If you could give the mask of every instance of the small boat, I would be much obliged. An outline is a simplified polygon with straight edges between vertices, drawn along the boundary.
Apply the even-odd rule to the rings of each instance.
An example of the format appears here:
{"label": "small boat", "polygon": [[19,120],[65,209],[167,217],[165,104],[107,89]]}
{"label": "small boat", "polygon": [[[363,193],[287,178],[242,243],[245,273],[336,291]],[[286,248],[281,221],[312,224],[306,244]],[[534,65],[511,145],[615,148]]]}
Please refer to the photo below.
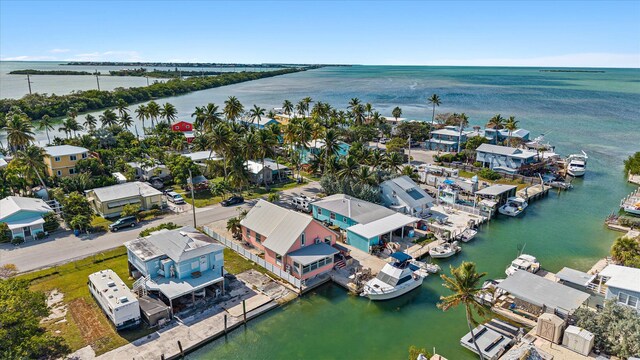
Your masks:
{"label": "small boat", "polygon": [[527,208],[528,204],[523,198],[517,197],[509,197],[506,203],[499,208],[498,210],[501,214],[514,217],[520,214]]}
{"label": "small boat", "polygon": [[498,297],[504,293],[504,290],[502,290],[497,287],[504,279],[499,279],[495,280],[493,279],[489,279],[483,283],[482,292],[474,296],[476,300],[482,304],[490,306],[494,304]]}
{"label": "small boat", "polygon": [[582,150],[582,154],[573,154],[568,157],[566,161],[567,165],[567,173],[574,177],[580,177],[585,175],[587,162],[588,158],[587,154]]}
{"label": "small boat", "polygon": [[402,252],[395,252],[391,256],[395,262],[385,264],[376,277],[368,281],[364,286],[361,296],[365,296],[372,300],[386,300],[398,297],[419,287],[423,282],[424,278],[428,276],[428,272],[421,268],[409,266],[412,257]]}
{"label": "small boat", "polygon": [[431,274],[434,274],[439,272],[441,267],[436,264],[430,263],[426,263],[422,261],[417,260],[413,260],[410,262],[410,266],[415,269],[419,268],[424,270]]}
{"label": "small boat", "polygon": [[476,236],[477,232],[476,230],[470,228],[466,228],[463,232],[456,236],[456,240],[459,240],[463,242],[467,242],[471,240]]}
{"label": "small boat", "polygon": [[624,206],[623,209],[626,212],[633,215],[640,215],[640,202],[638,202],[638,203],[630,205]]}
{"label": "small boat", "polygon": [[509,276],[513,274],[517,271],[522,270],[532,273],[536,273],[540,269],[540,265],[538,261],[535,256],[525,254],[521,254],[514,260],[512,262],[509,267],[505,271],[506,275]]}
{"label": "small boat", "polygon": [[455,241],[451,244],[447,243],[443,244],[429,250],[429,255],[433,258],[447,258],[453,256],[461,251],[461,247],[459,246],[457,241]]}

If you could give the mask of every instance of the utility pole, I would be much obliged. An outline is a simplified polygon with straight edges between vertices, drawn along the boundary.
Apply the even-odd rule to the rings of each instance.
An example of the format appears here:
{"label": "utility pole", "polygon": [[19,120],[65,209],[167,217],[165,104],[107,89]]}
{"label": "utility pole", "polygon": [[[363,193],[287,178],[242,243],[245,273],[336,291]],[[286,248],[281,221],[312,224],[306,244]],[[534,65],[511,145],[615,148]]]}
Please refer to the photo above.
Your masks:
{"label": "utility pole", "polygon": [[98,91],[100,91],[99,76],[97,69],[96,68],[95,73],[97,84]]}
{"label": "utility pole", "polygon": [[196,222],[195,202],[194,193],[194,187],[192,173],[191,169],[189,169],[190,185],[191,194],[192,202],[193,222],[195,228],[197,227]]}
{"label": "utility pole", "polygon": [[31,96],[32,92],[31,85],[30,76],[31,75],[27,74],[27,79],[28,83],[29,93]]}
{"label": "utility pole", "polygon": [[147,76],[145,76],[146,80],[147,86],[149,86],[149,77]]}
{"label": "utility pole", "polygon": [[408,150],[408,164],[410,167],[411,163],[411,134],[409,135]]}

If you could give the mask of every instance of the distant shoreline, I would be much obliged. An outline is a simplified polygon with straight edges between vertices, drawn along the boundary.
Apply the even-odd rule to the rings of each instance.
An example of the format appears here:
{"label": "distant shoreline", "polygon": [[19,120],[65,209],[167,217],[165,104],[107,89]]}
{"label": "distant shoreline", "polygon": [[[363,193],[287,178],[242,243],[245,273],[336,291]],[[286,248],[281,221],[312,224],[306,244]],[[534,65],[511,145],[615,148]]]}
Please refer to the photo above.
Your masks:
{"label": "distant shoreline", "polygon": [[8,73],[8,74],[13,75],[95,75],[95,73],[84,71],[59,70],[43,70],[26,69],[22,70],[15,70]]}
{"label": "distant shoreline", "polygon": [[252,64],[230,63],[187,63],[165,62],[99,62],[81,61],[79,62],[70,62],[59,64],[63,65],[100,66],[127,66],[150,67],[202,67],[233,68],[289,68],[312,67],[338,66],[349,67],[353,65],[316,64],[287,64],[283,63],[263,64]]}
{"label": "distant shoreline", "polygon": [[543,72],[557,72],[576,73],[604,73],[607,71],[601,70],[582,70],[564,69],[544,69],[538,71]]}

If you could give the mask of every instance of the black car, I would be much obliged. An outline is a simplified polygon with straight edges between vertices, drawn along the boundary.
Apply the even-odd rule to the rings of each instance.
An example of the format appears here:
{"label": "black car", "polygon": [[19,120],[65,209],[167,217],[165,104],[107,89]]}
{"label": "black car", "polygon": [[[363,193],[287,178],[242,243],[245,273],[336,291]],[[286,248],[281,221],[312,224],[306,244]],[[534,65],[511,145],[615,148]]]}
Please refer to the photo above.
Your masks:
{"label": "black car", "polygon": [[128,217],[123,217],[119,219],[113,223],[109,225],[109,229],[113,232],[115,232],[123,228],[129,227],[133,227],[137,225],[137,220],[135,216],[126,216]]}
{"label": "black car", "polygon": [[221,204],[221,205],[225,207],[235,205],[244,203],[244,198],[241,196],[233,196],[228,199],[222,201]]}

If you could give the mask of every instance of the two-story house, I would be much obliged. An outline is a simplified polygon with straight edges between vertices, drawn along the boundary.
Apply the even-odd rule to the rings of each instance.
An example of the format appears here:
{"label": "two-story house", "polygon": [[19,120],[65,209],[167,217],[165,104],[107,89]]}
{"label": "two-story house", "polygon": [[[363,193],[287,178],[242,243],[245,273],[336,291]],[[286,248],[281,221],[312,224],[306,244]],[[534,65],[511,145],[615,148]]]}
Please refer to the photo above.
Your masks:
{"label": "two-story house", "polygon": [[537,152],[528,150],[504,146],[488,144],[481,144],[476,150],[476,161],[482,163],[482,167],[487,167],[493,170],[514,174],[519,172],[523,166],[532,165],[539,162],[539,157]]}
{"label": "two-story house", "polygon": [[260,199],[241,222],[242,239],[263,252],[265,261],[289,273],[302,280],[309,279],[332,269],[334,262],[334,255],[339,252],[334,246],[338,235],[318,221],[307,215],[275,205]]}
{"label": "two-story house", "polygon": [[[318,139],[310,142],[307,147],[300,147],[295,149],[300,153],[302,163],[305,164],[309,163],[313,158],[321,153],[325,146],[325,141]],[[343,141],[338,141],[335,155],[339,158],[343,157],[347,155],[351,146]]]}
{"label": "two-story house", "polygon": [[6,223],[11,233],[12,238],[20,236],[27,241],[38,234],[36,233],[44,232],[44,215],[53,211],[49,205],[40,199],[13,196],[9,196],[0,200],[0,223]]}
{"label": "two-story house", "polygon": [[75,166],[78,160],[89,158],[89,150],[82,147],[67,145],[62,145],[58,146],[50,146],[44,148],[45,152],[44,162],[47,167],[48,176],[64,177],[76,175],[77,173]]}
{"label": "two-story house", "polygon": [[455,126],[446,126],[442,129],[431,131],[430,138],[426,143],[427,149],[448,152],[458,152],[458,144],[463,145],[467,139],[467,134],[463,131],[461,132],[459,128]]}
{"label": "two-story house", "polygon": [[223,246],[212,242],[210,238],[191,227],[186,226],[175,230],[161,230],[153,233],[146,237],[124,243],[127,251],[130,274],[139,279],[134,283],[133,290],[138,291],[142,290],[157,296],[173,309],[176,303],[188,304],[195,301],[196,297],[216,296],[223,293],[224,287],[223,267],[224,265]]}
{"label": "two-story house", "polygon": [[434,201],[434,199],[415,183],[410,177],[404,175],[402,176],[388,180],[380,184],[381,199],[384,206],[401,213],[413,216],[420,217],[427,214]]}
{"label": "two-story house", "polygon": [[606,300],[612,300],[621,305],[627,306],[635,310],[640,312],[640,269],[636,268],[610,264],[605,267],[596,277],[592,282],[598,286],[591,286],[591,289],[604,295]]}
{"label": "two-story house", "polygon": [[502,143],[510,139],[516,139],[520,142],[525,142],[529,141],[530,137],[530,132],[525,129],[516,129],[510,133],[509,130],[503,129],[486,128],[480,132],[482,132],[484,137],[490,142],[488,143],[496,145]]}

